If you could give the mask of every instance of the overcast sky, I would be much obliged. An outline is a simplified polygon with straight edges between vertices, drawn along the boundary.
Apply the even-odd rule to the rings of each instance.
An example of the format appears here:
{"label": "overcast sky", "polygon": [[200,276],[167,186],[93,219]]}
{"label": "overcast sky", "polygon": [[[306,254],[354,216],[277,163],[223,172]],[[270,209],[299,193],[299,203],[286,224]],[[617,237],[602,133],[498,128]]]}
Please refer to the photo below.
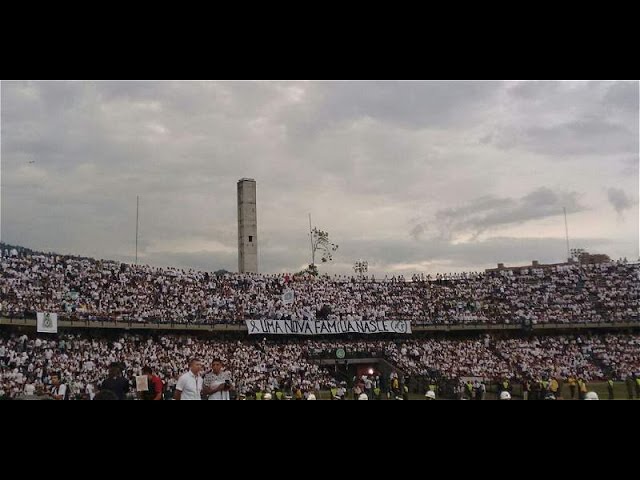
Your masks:
{"label": "overcast sky", "polygon": [[140,195],[140,260],[152,265],[237,270],[236,181],[243,176],[257,179],[259,260],[261,273],[296,271],[309,263],[308,215],[340,245],[333,264],[320,269],[330,273],[350,273],[354,259],[367,259],[374,274],[479,270],[501,263],[516,264],[562,261],[566,255],[563,207],[567,207],[571,246],[620,257],[638,259],[638,211],[639,91],[637,82],[483,82],[452,81],[416,82],[33,82],[3,81],[1,87],[1,241],[43,250],[129,261],[134,257],[136,195]]}

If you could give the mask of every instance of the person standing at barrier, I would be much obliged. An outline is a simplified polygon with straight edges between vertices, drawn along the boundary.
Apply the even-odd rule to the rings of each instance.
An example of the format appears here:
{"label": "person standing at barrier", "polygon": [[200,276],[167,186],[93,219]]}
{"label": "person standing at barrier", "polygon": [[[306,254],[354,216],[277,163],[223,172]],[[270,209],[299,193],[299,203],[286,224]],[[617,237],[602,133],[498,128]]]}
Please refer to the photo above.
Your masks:
{"label": "person standing at barrier", "polygon": [[397,374],[395,374],[392,380],[391,385],[391,390],[394,397],[396,397],[400,395],[400,383]]}
{"label": "person standing at barrier", "polygon": [[540,400],[544,399],[549,391],[549,383],[548,379],[544,378],[540,381]]}
{"label": "person standing at barrier", "polygon": [[504,378],[501,384],[500,389],[501,392],[504,391],[511,393],[511,385],[508,378]]}
{"label": "person standing at barrier", "polygon": [[531,390],[531,399],[534,400],[538,400],[542,399],[541,393],[541,382],[540,378],[536,376],[532,379]]}
{"label": "person standing at barrier", "polygon": [[482,382],[481,380],[479,388],[480,400],[485,400],[486,392],[486,386],[483,380]]}
{"label": "person standing at barrier", "polygon": [[506,378],[501,379],[503,380],[496,380],[496,394],[499,399],[501,392],[505,391],[509,392],[511,387],[508,379]]}
{"label": "person standing at barrier", "polygon": [[586,393],[588,392],[587,385],[586,381],[581,377],[578,379],[578,383],[580,398],[580,400],[584,400]]}
{"label": "person standing at barrier", "polygon": [[359,396],[363,393],[361,388],[360,385],[359,380],[356,380],[353,389],[353,398],[354,400],[358,400]]}
{"label": "person standing at barrier", "polygon": [[629,374],[627,374],[625,382],[626,384],[628,394],[628,398],[629,400],[633,400],[634,396],[633,392],[634,390],[634,381],[633,377],[630,372]]}
{"label": "person standing at barrier", "polygon": [[465,383],[466,393],[466,394],[469,400],[472,400],[473,398],[473,385],[470,379]]}
{"label": "person standing at barrier", "polygon": [[474,396],[475,400],[481,400],[480,383],[478,380],[475,380],[473,387],[475,398]]}
{"label": "person standing at barrier", "polygon": [[365,392],[370,399],[374,397],[372,395],[373,389],[373,383],[370,376],[366,376],[364,380],[364,388]]}
{"label": "person standing at barrier", "polygon": [[549,390],[551,394],[553,394],[554,398],[558,398],[559,395],[560,385],[558,381],[554,376],[550,381],[549,384]]}
{"label": "person standing at barrier", "polygon": [[614,400],[614,382],[612,378],[609,378],[607,381],[607,386],[609,398],[607,399],[611,400]]}
{"label": "person standing at barrier", "polygon": [[567,381],[569,385],[571,397],[571,401],[575,399],[576,391],[576,383],[577,385],[576,379],[574,375],[570,375]]}
{"label": "person standing at barrier", "polygon": [[522,387],[523,395],[523,400],[529,400],[529,393],[531,389],[531,383],[528,378],[523,381]]}
{"label": "person standing at barrier", "polygon": [[430,390],[434,392],[435,394],[437,391],[437,386],[435,382],[431,379],[430,379],[428,387],[428,390]]}
{"label": "person standing at barrier", "polygon": [[337,396],[342,400],[344,400],[346,396],[347,392],[347,390],[343,382],[338,389]]}
{"label": "person standing at barrier", "polygon": [[379,386],[377,384],[376,387],[373,389],[374,397],[375,400],[381,400],[381,390]]}
{"label": "person standing at barrier", "polygon": [[457,400],[461,400],[463,395],[463,390],[460,379],[457,381],[453,381],[455,382],[453,388],[454,398]]}

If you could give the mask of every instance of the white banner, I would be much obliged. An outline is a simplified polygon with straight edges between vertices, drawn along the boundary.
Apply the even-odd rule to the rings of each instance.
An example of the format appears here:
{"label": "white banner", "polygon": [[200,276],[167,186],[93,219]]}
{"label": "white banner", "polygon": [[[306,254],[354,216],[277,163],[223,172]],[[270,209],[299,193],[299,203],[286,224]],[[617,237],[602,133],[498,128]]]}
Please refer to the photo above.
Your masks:
{"label": "white banner", "polygon": [[136,391],[139,392],[145,392],[149,391],[148,380],[148,379],[147,375],[140,375],[142,376],[137,376],[135,377],[136,381]]}
{"label": "white banner", "polygon": [[338,334],[354,333],[369,334],[384,333],[411,334],[411,322],[402,320],[368,320],[364,321],[352,320],[317,320],[313,321],[301,320],[246,320],[247,329],[249,334],[286,334],[309,335]]}
{"label": "white banner", "polygon": [[57,313],[46,313],[39,312],[37,315],[37,332],[42,333],[57,333],[58,329],[57,318]]}
{"label": "white banner", "polygon": [[283,295],[282,297],[282,301],[285,305],[294,303],[294,291],[292,290],[286,290]]}

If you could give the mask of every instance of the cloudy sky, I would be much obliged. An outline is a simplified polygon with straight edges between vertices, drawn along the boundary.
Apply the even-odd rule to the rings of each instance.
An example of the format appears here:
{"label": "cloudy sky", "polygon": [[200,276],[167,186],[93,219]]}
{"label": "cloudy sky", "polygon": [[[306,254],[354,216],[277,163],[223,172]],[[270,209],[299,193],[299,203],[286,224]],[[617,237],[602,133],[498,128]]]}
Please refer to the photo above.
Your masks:
{"label": "cloudy sky", "polygon": [[340,245],[333,264],[321,268],[330,273],[349,273],[356,258],[368,259],[373,273],[451,272],[487,268],[499,262],[514,264],[561,261],[566,255],[563,207],[567,208],[572,247],[638,259],[638,211],[639,91],[637,82],[184,82],[1,82],[1,241],[43,250],[130,261],[134,256],[136,195],[140,195],[140,261],[160,266],[237,270],[236,181],[242,177],[255,177],[258,187],[259,259],[261,272],[295,271],[309,263],[308,215]]}

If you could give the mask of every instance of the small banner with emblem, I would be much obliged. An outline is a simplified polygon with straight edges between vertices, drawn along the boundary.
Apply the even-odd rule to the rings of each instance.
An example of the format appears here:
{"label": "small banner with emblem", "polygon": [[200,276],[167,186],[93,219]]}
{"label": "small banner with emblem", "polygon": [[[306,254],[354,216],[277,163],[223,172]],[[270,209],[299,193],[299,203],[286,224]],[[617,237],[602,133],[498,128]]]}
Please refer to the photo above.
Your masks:
{"label": "small banner with emblem", "polygon": [[58,333],[58,322],[57,313],[39,312],[37,314],[37,333]]}
{"label": "small banner with emblem", "polygon": [[294,291],[290,289],[286,290],[282,296],[282,300],[285,305],[294,303]]}

